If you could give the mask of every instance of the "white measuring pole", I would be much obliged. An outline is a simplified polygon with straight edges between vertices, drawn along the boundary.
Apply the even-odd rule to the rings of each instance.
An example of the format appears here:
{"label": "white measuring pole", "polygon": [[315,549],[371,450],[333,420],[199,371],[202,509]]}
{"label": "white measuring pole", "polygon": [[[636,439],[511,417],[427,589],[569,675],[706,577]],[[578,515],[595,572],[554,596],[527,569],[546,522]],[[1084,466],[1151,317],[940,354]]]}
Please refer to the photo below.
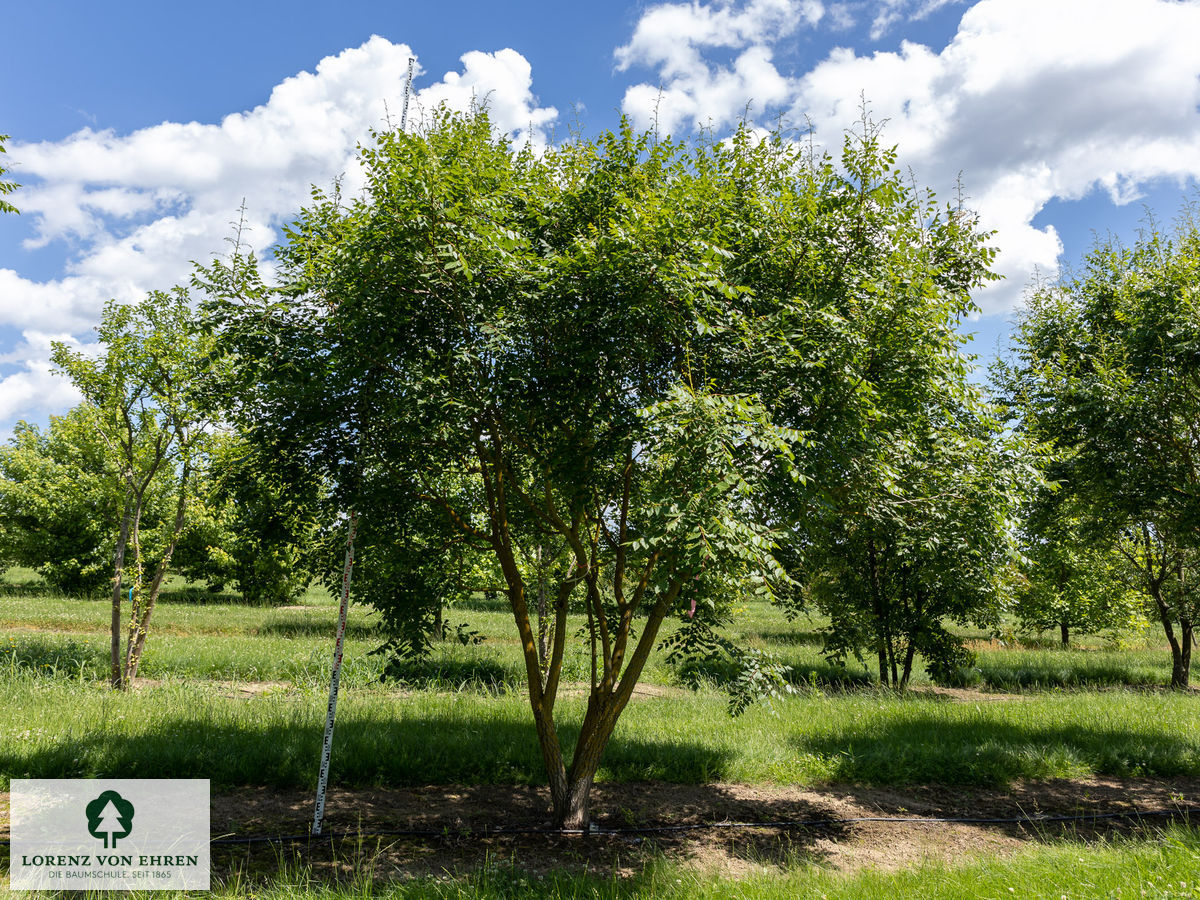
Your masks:
{"label": "white measuring pole", "polygon": [[400,129],[402,133],[405,131],[414,66],[414,58],[410,57],[408,61],[407,77],[404,96],[404,101],[402,109],[401,125]]}
{"label": "white measuring pole", "polygon": [[331,749],[338,693],[352,571],[354,560],[354,541],[357,525],[357,515],[353,510],[350,514],[343,582],[327,712],[312,829],[312,834],[317,835],[321,833],[331,754]]}

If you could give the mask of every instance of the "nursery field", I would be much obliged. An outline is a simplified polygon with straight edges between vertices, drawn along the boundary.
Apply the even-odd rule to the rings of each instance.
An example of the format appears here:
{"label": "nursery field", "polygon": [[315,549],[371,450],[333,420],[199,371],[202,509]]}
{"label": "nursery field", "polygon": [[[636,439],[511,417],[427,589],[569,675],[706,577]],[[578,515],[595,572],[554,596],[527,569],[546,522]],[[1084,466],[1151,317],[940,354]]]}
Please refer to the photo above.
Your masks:
{"label": "nursery field", "polygon": [[[606,751],[593,804],[597,836],[545,835],[549,807],[511,619],[499,602],[481,597],[447,611],[450,637],[425,661],[388,672],[374,649],[383,641],[370,610],[352,606],[334,745],[326,842],[218,845],[214,849],[215,893],[236,896],[596,897],[1200,896],[1200,833],[1188,824],[1188,810],[1200,810],[1200,696],[1165,690],[1171,658],[1159,635],[1083,636],[1063,651],[1056,641],[967,633],[978,659],[954,687],[935,687],[919,668],[905,695],[879,689],[863,664],[834,667],[820,655],[820,620],[788,620],[766,602],[741,609],[730,637],[771,652],[792,667],[795,693],[732,718],[722,689],[723,667],[677,671],[656,655]],[[292,607],[254,607],[183,584],[172,585],[156,612],[139,682],[127,695],[106,688],[108,602],[56,597],[28,571],[10,569],[0,586],[0,792],[21,777],[200,777],[212,780],[214,833],[224,839],[304,834],[309,826],[326,702],[337,604],[316,588]],[[579,655],[565,664],[564,719],[582,719],[588,659]],[[7,838],[7,793],[0,793],[0,828]],[[945,819],[1011,819],[1004,822],[950,822]],[[692,827],[735,822],[761,827]]]}

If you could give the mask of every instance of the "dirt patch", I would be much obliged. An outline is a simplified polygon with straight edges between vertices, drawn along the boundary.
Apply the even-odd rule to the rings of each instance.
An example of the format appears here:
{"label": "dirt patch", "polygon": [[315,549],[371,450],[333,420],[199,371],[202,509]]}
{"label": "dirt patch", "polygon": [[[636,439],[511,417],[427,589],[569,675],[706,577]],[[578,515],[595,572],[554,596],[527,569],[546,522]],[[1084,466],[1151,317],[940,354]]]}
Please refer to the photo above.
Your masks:
{"label": "dirt patch", "polygon": [[[1172,819],[1085,819],[1075,822],[940,822],[939,818],[1015,818],[1027,816],[1091,816],[1154,810],[1181,810],[1200,807],[1200,777],[1161,780],[1097,778],[1018,783],[1006,789],[923,786],[884,788],[839,785],[809,789],[729,784],[683,785],[656,783],[598,784],[593,791],[593,817],[600,834],[564,835],[549,832],[550,814],[547,791],[540,787],[496,785],[329,791],[323,839],[308,841],[313,799],[310,792],[251,787],[216,793],[211,801],[213,838],[291,835],[300,839],[281,845],[214,844],[214,874],[222,880],[234,871],[267,875],[277,870],[281,857],[312,868],[315,877],[334,878],[365,870],[383,880],[468,872],[510,861],[532,876],[560,870],[633,876],[659,854],[696,869],[737,877],[807,861],[849,872],[865,867],[892,871],[926,862],[954,862],[982,854],[1006,854],[1032,843],[1068,835],[1084,840],[1161,826]],[[8,796],[0,793],[0,837],[8,837]],[[704,824],[718,827],[689,830],[680,826]],[[901,818],[909,821],[868,821],[877,818]]]}
{"label": "dirt patch", "polygon": [[908,688],[908,693],[916,697],[924,697],[947,700],[955,702],[988,702],[1002,700],[1022,701],[1030,699],[1030,695],[985,691],[975,688],[957,688],[928,685]]}
{"label": "dirt patch", "polygon": [[[235,699],[250,699],[266,695],[275,695],[289,692],[292,688],[291,682],[281,681],[232,681],[212,680],[214,681],[190,682],[192,684],[204,684],[217,688],[220,696]],[[166,683],[163,679],[139,678],[134,679],[132,686],[135,691],[159,688]]]}
{"label": "dirt patch", "polygon": [[[1086,820],[1074,823],[943,823],[935,818],[1015,818],[1030,815],[1091,815],[1200,806],[1200,777],[1160,780],[1102,778],[1019,783],[1006,790],[947,787],[877,788],[838,786],[810,789],[729,784],[683,785],[656,783],[598,784],[593,793],[593,819],[601,834],[569,836],[531,833],[551,825],[546,789],[519,785],[330,791],[324,829],[330,844],[298,843],[290,850],[318,869],[344,868],[348,849],[359,855],[352,865],[370,865],[378,878],[470,872],[498,860],[519,860],[521,868],[534,876],[556,870],[632,875],[659,853],[686,865],[735,877],[807,861],[850,872],[863,867],[893,870],[928,862],[954,862],[973,855],[1007,853],[1034,842],[1070,834],[1085,840],[1143,827],[1132,819]],[[232,834],[302,834],[308,830],[312,809],[311,794],[251,788],[213,797],[213,828]],[[252,860],[243,848],[228,849],[228,865]],[[421,831],[421,835],[366,835],[378,831]],[[907,822],[849,821],[881,817],[915,819]],[[716,823],[722,827],[683,831],[679,826]],[[766,827],[736,827],[739,822],[766,823]],[[1149,820],[1154,828],[1170,820],[1162,817]],[[770,825],[783,822],[805,822],[803,826]]]}

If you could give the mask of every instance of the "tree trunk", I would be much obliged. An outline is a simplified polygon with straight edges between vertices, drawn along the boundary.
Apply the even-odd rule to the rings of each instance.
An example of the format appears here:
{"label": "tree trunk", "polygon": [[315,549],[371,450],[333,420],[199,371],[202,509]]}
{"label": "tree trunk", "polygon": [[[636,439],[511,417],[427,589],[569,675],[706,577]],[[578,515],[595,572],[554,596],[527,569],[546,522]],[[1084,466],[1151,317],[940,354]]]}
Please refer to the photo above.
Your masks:
{"label": "tree trunk", "polygon": [[164,579],[183,527],[186,521],[186,505],[187,487],[190,474],[190,463],[185,462],[181,475],[179,496],[170,541],[158,566],[137,625],[136,638],[127,656],[125,680],[127,684],[131,684],[136,676],[144,648],[152,613]]}
{"label": "tree trunk", "polygon": [[914,643],[910,640],[907,646],[904,657],[902,673],[898,688],[901,690],[905,689],[910,679],[914,657],[915,647]]}
{"label": "tree trunk", "polygon": [[1060,623],[1060,636],[1062,649],[1067,649],[1069,644],[1069,623],[1065,620]]}
{"label": "tree trunk", "polygon": [[111,617],[111,638],[110,683],[113,688],[122,689],[123,673],[121,655],[121,636],[124,560],[133,514],[133,507],[127,496],[125,509],[121,522],[114,558],[114,572]]}
{"label": "tree trunk", "polygon": [[[1172,666],[1171,687],[1178,689],[1188,687],[1188,668],[1185,664],[1185,657],[1184,650],[1176,636],[1172,620],[1171,609],[1161,596],[1160,586],[1152,582],[1150,586],[1150,592],[1158,610],[1165,634],[1171,649],[1172,659]],[[1188,646],[1187,657],[1190,661],[1190,640]],[[1190,633],[1190,623],[1188,629]]]}
{"label": "tree trunk", "polygon": [[574,757],[567,779],[566,790],[559,796],[552,795],[554,822],[555,826],[568,831],[586,831],[590,824],[590,792],[601,757],[613,732],[619,711],[612,707],[613,697],[600,699],[594,693],[576,745]]}
{"label": "tree trunk", "polygon": [[884,686],[889,685],[887,641],[884,623],[885,618],[881,587],[879,581],[878,563],[873,540],[868,542],[868,552],[869,572],[871,587],[873,612],[876,620],[877,652],[880,683]]}
{"label": "tree trunk", "polygon": [[601,757],[615,729],[619,716],[628,703],[655,642],[664,617],[680,591],[683,582],[675,582],[655,605],[647,619],[643,631],[618,683],[611,690],[607,679],[591,693],[586,714],[575,747],[572,764],[560,789],[551,784],[554,825],[565,830],[586,831],[590,823],[590,792]]}
{"label": "tree trunk", "polygon": [[1172,687],[1187,688],[1190,682],[1190,665],[1192,648],[1194,643],[1194,627],[1192,621],[1180,618],[1181,630],[1181,642],[1178,678],[1173,670]]}

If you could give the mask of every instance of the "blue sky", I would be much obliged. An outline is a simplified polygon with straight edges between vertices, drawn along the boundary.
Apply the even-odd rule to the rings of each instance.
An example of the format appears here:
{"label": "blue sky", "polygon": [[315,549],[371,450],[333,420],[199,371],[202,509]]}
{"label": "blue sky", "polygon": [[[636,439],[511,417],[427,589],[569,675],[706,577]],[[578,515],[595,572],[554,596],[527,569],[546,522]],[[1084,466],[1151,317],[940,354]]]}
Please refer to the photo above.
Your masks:
{"label": "blue sky", "polygon": [[984,360],[992,355],[1035,271],[1047,278],[1081,257],[1097,233],[1132,239],[1147,207],[1168,222],[1200,177],[1200,0],[742,0],[621,4],[344,2],[340,4],[69,2],[43,0],[6,9],[6,87],[0,94],[0,133],[11,134],[7,163],[23,188],[11,197],[23,215],[0,217],[0,439],[19,418],[41,423],[78,399],[47,362],[51,339],[87,345],[106,299],[130,300],[186,279],[191,261],[220,253],[244,197],[251,244],[265,255],[313,183],[323,186],[342,173],[355,184],[354,146],[390,112],[398,117],[408,57],[417,57],[414,116],[441,101],[460,106],[486,94],[499,126],[541,147],[561,139],[577,121],[587,134],[612,126],[623,111],[641,125],[686,134],[702,122],[726,132],[748,107],[758,121],[812,122],[819,141],[837,147],[864,96],[920,182],[948,197],[960,170],[969,201],[996,236],[1003,282],[976,298],[985,314],[967,325]]}

